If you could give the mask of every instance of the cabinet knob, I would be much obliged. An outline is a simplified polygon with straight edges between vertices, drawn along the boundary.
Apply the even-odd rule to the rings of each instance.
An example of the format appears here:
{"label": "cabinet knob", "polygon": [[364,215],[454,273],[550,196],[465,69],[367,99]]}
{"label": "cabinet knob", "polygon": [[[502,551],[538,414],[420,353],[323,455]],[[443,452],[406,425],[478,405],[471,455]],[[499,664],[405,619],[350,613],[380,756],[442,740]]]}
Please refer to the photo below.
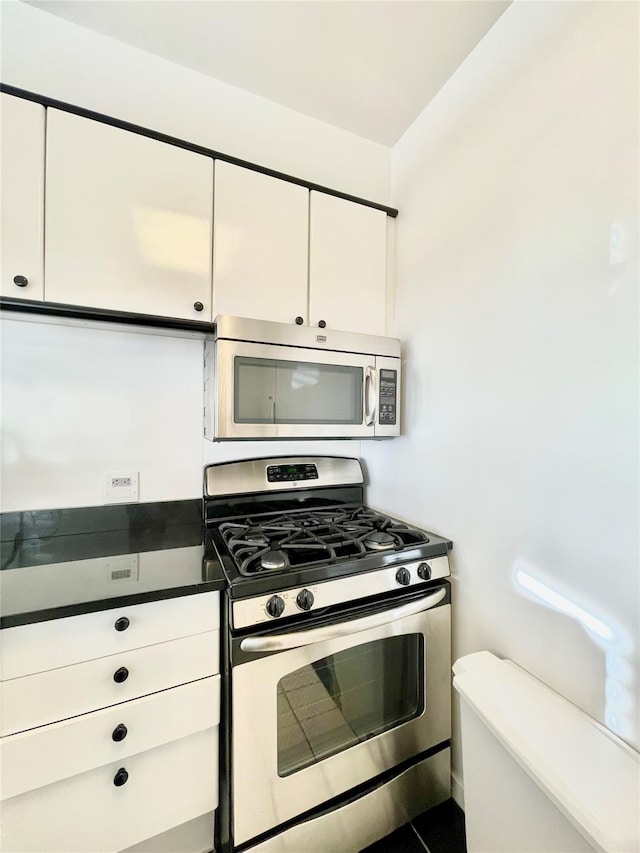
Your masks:
{"label": "cabinet knob", "polygon": [[302,325],[304,322],[304,320],[302,316],[297,316],[295,319],[295,323],[298,325]]}
{"label": "cabinet knob", "polygon": [[130,620],[126,617],[120,617],[115,621],[114,626],[116,631],[120,632],[124,631],[128,628],[130,624]]}
{"label": "cabinet knob", "polygon": [[126,738],[128,731],[127,727],[122,723],[116,726],[112,733],[112,740],[116,742],[121,742]]}
{"label": "cabinet knob", "polygon": [[318,323],[318,327],[324,329],[326,326],[326,321],[324,320],[320,320]]}
{"label": "cabinet knob", "polygon": [[203,303],[198,301],[196,301],[193,306],[196,311],[201,312],[203,311],[204,307]]}
{"label": "cabinet knob", "polygon": [[16,275],[13,280],[14,284],[20,287],[26,287],[29,283],[27,277],[20,275]]}
{"label": "cabinet knob", "polygon": [[124,767],[121,767],[116,773],[113,780],[113,784],[118,787],[123,786],[127,782],[129,775]]}
{"label": "cabinet knob", "polygon": [[129,670],[125,667],[119,667],[115,672],[113,676],[113,680],[117,683],[122,683],[126,681],[129,676]]}

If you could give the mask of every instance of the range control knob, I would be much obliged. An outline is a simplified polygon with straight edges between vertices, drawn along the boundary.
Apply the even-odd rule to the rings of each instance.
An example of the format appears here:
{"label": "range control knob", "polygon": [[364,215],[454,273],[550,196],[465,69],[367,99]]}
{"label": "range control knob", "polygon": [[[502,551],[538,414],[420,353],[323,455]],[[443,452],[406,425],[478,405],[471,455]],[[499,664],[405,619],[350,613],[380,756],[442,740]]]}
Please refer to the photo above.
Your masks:
{"label": "range control knob", "polygon": [[417,572],[420,578],[424,580],[431,580],[431,568],[427,562],[423,562],[418,565]]}
{"label": "range control knob", "polygon": [[409,585],[411,581],[411,576],[409,570],[406,568],[400,568],[396,574],[396,581],[400,584],[404,586]]}
{"label": "range control knob", "polygon": [[274,595],[267,601],[266,610],[269,616],[273,618],[278,618],[283,613],[285,606],[284,600],[279,595]]}
{"label": "range control knob", "polygon": [[313,605],[314,601],[313,593],[310,590],[304,589],[297,594],[296,601],[297,605],[301,610],[305,611],[309,611]]}

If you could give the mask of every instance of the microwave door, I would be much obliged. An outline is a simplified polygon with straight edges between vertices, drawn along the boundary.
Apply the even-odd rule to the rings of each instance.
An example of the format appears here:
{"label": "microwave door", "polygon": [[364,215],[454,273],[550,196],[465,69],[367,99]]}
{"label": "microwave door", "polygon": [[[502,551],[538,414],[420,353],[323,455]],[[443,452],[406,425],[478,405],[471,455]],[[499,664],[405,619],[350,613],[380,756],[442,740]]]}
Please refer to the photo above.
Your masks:
{"label": "microwave door", "polygon": [[311,437],[343,438],[373,436],[375,427],[371,419],[367,424],[367,373],[373,369],[373,359],[367,356],[340,353],[309,351],[295,351],[299,358],[278,361],[276,371],[275,418],[278,436],[282,438]]}
{"label": "microwave door", "polygon": [[219,341],[216,350],[215,438],[220,439],[274,439],[278,436],[275,421],[276,372],[272,361],[269,357],[272,347],[231,341]]}
{"label": "microwave door", "polygon": [[375,425],[375,437],[391,437],[400,435],[401,365],[401,359],[392,357],[376,357],[375,365],[374,393],[376,398]]}
{"label": "microwave door", "polygon": [[220,340],[217,345],[217,386],[216,439],[290,438],[358,438],[374,436],[375,427],[371,417],[369,425],[365,424],[365,413],[369,405],[365,393],[365,373],[374,369],[375,360],[372,356],[248,342]]}

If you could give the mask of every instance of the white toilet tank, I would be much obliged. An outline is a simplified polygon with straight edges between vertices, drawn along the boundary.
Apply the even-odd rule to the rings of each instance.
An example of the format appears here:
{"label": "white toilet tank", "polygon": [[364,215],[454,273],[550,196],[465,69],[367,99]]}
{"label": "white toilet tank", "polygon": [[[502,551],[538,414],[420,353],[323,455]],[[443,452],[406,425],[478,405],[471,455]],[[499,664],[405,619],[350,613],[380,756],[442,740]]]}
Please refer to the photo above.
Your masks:
{"label": "white toilet tank", "polygon": [[577,853],[594,850],[609,853],[638,853],[640,849],[640,755],[593,719],[511,661],[501,660],[487,651],[462,657],[454,664],[454,686],[461,698],[464,798],[468,853]]}

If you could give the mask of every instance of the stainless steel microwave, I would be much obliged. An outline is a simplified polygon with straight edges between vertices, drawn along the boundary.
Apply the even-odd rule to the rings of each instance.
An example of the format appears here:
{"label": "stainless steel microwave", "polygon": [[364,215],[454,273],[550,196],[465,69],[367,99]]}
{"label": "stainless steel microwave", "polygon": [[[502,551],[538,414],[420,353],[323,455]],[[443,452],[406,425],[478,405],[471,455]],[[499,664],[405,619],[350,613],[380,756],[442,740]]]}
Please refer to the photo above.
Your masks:
{"label": "stainless steel microwave", "polygon": [[401,372],[400,342],[396,339],[218,315],[214,339],[205,343],[205,436],[212,440],[328,438],[380,438],[400,435],[400,406]]}

